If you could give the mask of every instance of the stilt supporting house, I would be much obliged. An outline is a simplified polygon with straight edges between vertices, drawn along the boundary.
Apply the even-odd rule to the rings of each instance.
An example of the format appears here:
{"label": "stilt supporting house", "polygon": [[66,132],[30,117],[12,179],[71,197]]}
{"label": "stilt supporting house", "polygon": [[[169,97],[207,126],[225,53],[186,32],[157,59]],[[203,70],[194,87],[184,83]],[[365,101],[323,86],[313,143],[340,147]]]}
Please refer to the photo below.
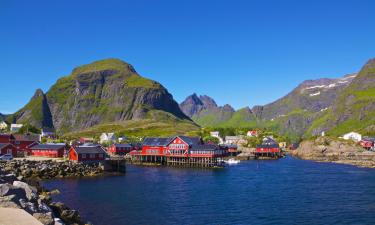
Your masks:
{"label": "stilt supporting house", "polygon": [[181,167],[202,167],[204,168],[223,167],[223,158],[227,151],[216,145],[211,145],[203,144],[200,138],[181,136],[177,137],[169,138],[146,138],[141,151],[137,153],[132,153],[132,158],[135,162],[146,165],[153,164]]}

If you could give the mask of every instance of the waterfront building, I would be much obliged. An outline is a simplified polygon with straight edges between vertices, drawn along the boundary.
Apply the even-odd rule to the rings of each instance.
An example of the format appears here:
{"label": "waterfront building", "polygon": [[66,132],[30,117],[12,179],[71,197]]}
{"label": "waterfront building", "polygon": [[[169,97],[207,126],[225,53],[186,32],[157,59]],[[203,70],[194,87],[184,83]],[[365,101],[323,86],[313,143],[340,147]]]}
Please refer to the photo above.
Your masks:
{"label": "waterfront building", "polygon": [[238,146],[234,144],[232,144],[224,146],[227,148],[227,151],[230,156],[237,156],[238,154]]}
{"label": "waterfront building", "polygon": [[18,154],[23,156],[29,154],[31,154],[30,149],[30,147],[34,146],[40,143],[41,138],[40,135],[36,134],[24,134],[26,135],[20,134],[14,134],[15,140],[13,144],[14,144],[18,151]]}
{"label": "waterfront building", "polygon": [[36,156],[54,158],[62,158],[64,155],[64,151],[65,151],[67,147],[65,143],[48,143],[46,144],[38,144],[33,146],[29,148],[30,150],[30,155],[32,156]]}
{"label": "waterfront building", "polygon": [[77,162],[85,162],[89,163],[94,162],[99,162],[105,160],[106,156],[106,153],[104,149],[101,145],[88,145],[86,146],[72,146],[69,151],[68,154],[69,160]]}
{"label": "waterfront building", "polygon": [[143,143],[142,149],[139,153],[132,152],[132,155],[140,162],[154,163],[173,166],[198,167],[214,167],[222,165],[222,159],[226,154],[226,150],[217,145],[211,144],[204,144],[199,137],[176,136],[178,137],[162,138],[146,138]]}
{"label": "waterfront building", "polygon": [[279,145],[275,140],[270,137],[266,137],[263,141],[262,144],[256,146],[255,157],[256,158],[279,158],[281,155],[281,151]]}
{"label": "waterfront building", "polygon": [[12,134],[0,134],[0,143],[14,143],[15,139],[14,135]]}
{"label": "waterfront building", "polygon": [[9,143],[0,143],[0,151],[1,155],[6,154],[10,154],[14,157],[18,156],[17,155],[17,149],[13,144]]}
{"label": "waterfront building", "polygon": [[115,155],[126,155],[126,154],[131,152],[134,148],[133,149],[133,145],[129,144],[113,144],[107,148],[108,152],[109,153]]}
{"label": "waterfront building", "polygon": [[364,137],[359,143],[361,146],[367,150],[373,150],[374,148],[375,141],[375,137]]}

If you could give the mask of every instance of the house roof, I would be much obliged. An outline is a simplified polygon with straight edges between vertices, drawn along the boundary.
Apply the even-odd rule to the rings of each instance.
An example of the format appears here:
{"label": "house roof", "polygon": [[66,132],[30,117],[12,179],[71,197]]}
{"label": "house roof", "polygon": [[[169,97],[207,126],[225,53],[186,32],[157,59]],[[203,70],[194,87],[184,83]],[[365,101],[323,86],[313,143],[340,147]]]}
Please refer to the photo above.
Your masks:
{"label": "house roof", "polygon": [[126,148],[124,147],[128,148],[133,146],[129,144],[128,144],[115,144],[115,147],[120,148]]}
{"label": "house roof", "polygon": [[172,141],[178,137],[190,146],[199,144],[200,142],[200,138],[198,137],[179,136],[178,136],[174,137],[164,138],[145,138],[143,142],[143,145],[148,146],[166,146],[172,142]]}
{"label": "house roof", "polygon": [[17,141],[35,141],[35,142],[39,141],[39,137],[40,139],[39,135],[27,134],[26,135],[20,134],[15,134],[14,136]]}
{"label": "house roof", "polygon": [[80,146],[74,147],[74,150],[79,154],[94,154],[99,153],[104,154],[106,153],[103,148],[99,145],[95,145],[97,146]]}
{"label": "house roof", "polygon": [[0,149],[2,149],[8,146],[8,145],[12,145],[9,143],[0,143]]}
{"label": "house roof", "polygon": [[143,145],[148,146],[166,146],[175,138],[171,139],[173,138],[145,138],[143,142]]}
{"label": "house roof", "polygon": [[14,135],[10,134],[0,134],[0,138],[5,138],[14,139],[15,138]]}
{"label": "house roof", "polygon": [[192,151],[204,151],[202,150],[209,151],[213,151],[218,149],[218,146],[216,145],[209,144],[205,144],[203,145],[193,145],[191,149],[189,150]]}
{"label": "house roof", "polygon": [[47,144],[39,144],[31,147],[30,149],[33,150],[58,150],[66,147],[66,144],[64,143],[49,143]]}
{"label": "house roof", "polygon": [[279,146],[276,142],[276,144],[268,144],[262,143],[264,144],[257,145],[256,148],[279,148]]}
{"label": "house roof", "polygon": [[[199,137],[195,137],[181,136],[177,136],[180,138],[189,145],[191,146],[194,145],[198,145],[200,143],[201,139]],[[172,139],[178,138],[176,137]]]}

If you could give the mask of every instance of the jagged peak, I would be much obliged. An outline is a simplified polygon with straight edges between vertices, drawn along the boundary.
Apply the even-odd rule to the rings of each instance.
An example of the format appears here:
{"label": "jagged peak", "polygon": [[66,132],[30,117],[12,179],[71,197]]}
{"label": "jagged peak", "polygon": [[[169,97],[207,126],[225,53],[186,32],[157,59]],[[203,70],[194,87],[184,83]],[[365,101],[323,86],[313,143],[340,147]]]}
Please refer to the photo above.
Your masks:
{"label": "jagged peak", "polygon": [[32,98],[33,99],[37,98],[45,96],[44,95],[44,93],[42,89],[38,88],[35,92]]}

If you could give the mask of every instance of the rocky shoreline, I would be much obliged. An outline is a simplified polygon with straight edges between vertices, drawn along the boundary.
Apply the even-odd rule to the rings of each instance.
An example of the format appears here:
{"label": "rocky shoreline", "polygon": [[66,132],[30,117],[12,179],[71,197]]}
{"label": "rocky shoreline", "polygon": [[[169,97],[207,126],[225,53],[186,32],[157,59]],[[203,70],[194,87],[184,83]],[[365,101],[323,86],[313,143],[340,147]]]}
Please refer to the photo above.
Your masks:
{"label": "rocky shoreline", "polygon": [[362,147],[351,141],[345,141],[345,140],[328,137],[320,137],[313,140],[309,140],[303,141],[297,150],[288,151],[291,156],[306,160],[311,160],[321,162],[330,162],[334,163],[354,165],[355,166],[369,168],[375,168],[375,152],[365,150]]}
{"label": "rocky shoreline", "polygon": [[37,219],[43,224],[48,225],[55,225],[55,218],[59,218],[66,224],[73,224],[82,225],[87,223],[82,221],[77,210],[73,210],[60,202],[52,202],[52,194],[59,194],[58,190],[49,191],[43,188],[40,184],[40,180],[47,179],[69,177],[83,177],[100,175],[104,173],[103,167],[99,164],[95,164],[89,165],[80,163],[48,161],[29,161],[25,160],[19,161],[16,160],[12,161],[0,162],[0,207],[5,208],[12,208],[23,209]]}

